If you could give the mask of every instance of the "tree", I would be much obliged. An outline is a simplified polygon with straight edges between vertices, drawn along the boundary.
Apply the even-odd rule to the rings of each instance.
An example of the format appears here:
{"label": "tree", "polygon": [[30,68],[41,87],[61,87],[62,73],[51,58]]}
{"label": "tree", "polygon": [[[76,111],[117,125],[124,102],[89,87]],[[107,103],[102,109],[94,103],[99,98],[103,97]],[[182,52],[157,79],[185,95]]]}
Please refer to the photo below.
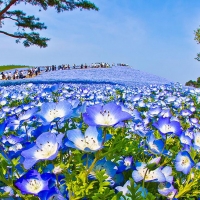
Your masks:
{"label": "tree", "polygon": [[[54,7],[58,13],[65,11],[70,11],[76,9],[76,8],[90,10],[95,10],[99,11],[95,4],[90,2],[86,0],[0,0],[0,33],[11,37],[16,38],[16,42],[19,43],[23,40],[23,45],[26,47],[30,47],[31,45],[35,45],[43,48],[47,47],[47,43],[50,39],[45,37],[41,37],[39,33],[33,31],[40,30],[42,30],[47,28],[44,23],[41,23],[39,18],[35,17],[34,15],[30,16],[20,10],[16,10],[10,11],[11,8],[23,2],[26,4],[30,4],[34,6],[38,6],[40,10],[47,10],[48,7]],[[4,25],[6,20],[10,20],[14,22],[18,32],[10,33],[2,30],[3,26]],[[29,29],[33,32],[27,32],[26,28],[27,29]]]}
{"label": "tree", "polygon": [[[195,32],[195,38],[194,39],[198,42],[196,43],[200,44],[200,28],[198,28]],[[194,59],[198,59],[196,60],[200,61],[200,53],[198,53],[196,58]]]}

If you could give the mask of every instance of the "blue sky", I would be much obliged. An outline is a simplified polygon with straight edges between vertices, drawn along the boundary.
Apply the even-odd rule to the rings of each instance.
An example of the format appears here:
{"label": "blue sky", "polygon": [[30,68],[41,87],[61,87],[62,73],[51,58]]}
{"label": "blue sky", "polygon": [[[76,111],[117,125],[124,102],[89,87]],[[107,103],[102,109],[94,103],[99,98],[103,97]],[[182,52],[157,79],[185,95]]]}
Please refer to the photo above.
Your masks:
{"label": "blue sky", "polygon": [[[41,35],[51,38],[46,49],[42,49],[35,47],[26,48],[21,44],[16,44],[14,39],[0,34],[0,65],[15,64],[38,66],[57,64],[75,64],[98,62],[116,63],[120,62],[128,64],[136,69],[167,78],[169,80],[179,82],[183,84],[189,80],[196,80],[200,75],[200,63],[194,59],[197,53],[200,52],[200,47],[194,39],[194,30],[198,28],[200,24],[200,1],[196,0],[150,0],[92,0],[99,7],[100,11],[82,11],[76,10],[57,14],[53,8],[46,11],[39,12],[39,8],[34,7],[21,4],[16,7],[22,9],[29,15],[35,14],[43,22],[48,26],[47,30],[41,31]],[[4,30],[11,31],[16,31],[13,24],[8,23],[4,26]]]}

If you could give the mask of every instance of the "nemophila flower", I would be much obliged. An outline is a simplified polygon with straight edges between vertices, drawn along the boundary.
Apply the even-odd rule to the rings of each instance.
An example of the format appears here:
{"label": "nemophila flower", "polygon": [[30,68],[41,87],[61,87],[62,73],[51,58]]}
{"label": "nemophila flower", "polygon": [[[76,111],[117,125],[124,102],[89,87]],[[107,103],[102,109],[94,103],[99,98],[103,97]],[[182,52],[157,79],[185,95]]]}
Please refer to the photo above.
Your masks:
{"label": "nemophila flower", "polygon": [[200,162],[198,162],[197,164],[196,162],[195,168],[199,170],[200,170]]}
{"label": "nemophila flower", "polygon": [[167,194],[167,198],[171,200],[177,200],[179,199],[175,198],[175,194],[176,195],[178,190],[177,189],[173,189],[172,191]]}
{"label": "nemophila flower", "polygon": [[196,118],[190,118],[189,120],[191,124],[196,124],[200,121]]}
{"label": "nemophila flower", "polygon": [[146,136],[148,134],[149,130],[146,126],[143,119],[143,121],[142,121],[139,120],[135,121],[136,122],[130,124],[131,131],[138,135],[142,137]]}
{"label": "nemophila flower", "polygon": [[179,137],[181,142],[182,145],[183,143],[184,150],[190,149],[191,143],[191,138],[189,136],[185,135],[185,134],[183,131],[182,133]]}
{"label": "nemophila flower", "polygon": [[0,101],[0,105],[4,106],[5,105],[6,105],[8,101],[4,98],[3,97]]}
{"label": "nemophila flower", "polygon": [[86,112],[86,103],[85,102],[81,105],[72,105],[73,107],[73,112],[71,116],[71,118],[76,117],[82,116],[80,115],[85,112]]}
{"label": "nemophila flower", "polygon": [[56,85],[53,85],[50,87],[44,89],[43,92],[49,93],[56,92],[57,92],[59,88],[59,84],[54,84]]}
{"label": "nemophila flower", "polygon": [[185,131],[185,135],[191,138],[192,140],[194,137],[194,127],[191,127]]}
{"label": "nemophila flower", "polygon": [[52,187],[51,189],[43,191],[43,192],[38,194],[38,197],[42,200],[67,200],[61,193],[59,189],[56,187]]}
{"label": "nemophila flower", "polygon": [[131,156],[123,158],[118,161],[117,162],[118,166],[117,173],[122,173],[124,171],[131,169],[133,169],[133,158],[134,157]]}
{"label": "nemophila flower", "polygon": [[11,134],[7,136],[3,135],[1,139],[2,143],[6,144],[7,143],[10,145],[14,145],[14,144],[22,142],[24,139],[18,136]]}
{"label": "nemophila flower", "polygon": [[124,182],[124,177],[123,173],[117,173],[113,176],[115,177],[109,177],[110,186],[113,187],[115,187],[123,184]]}
{"label": "nemophila flower", "polygon": [[123,192],[121,193],[125,196],[130,193],[130,192],[127,186],[130,186],[131,184],[129,179],[124,185],[125,186],[119,186],[115,187],[115,191],[116,190],[119,192]]}
{"label": "nemophila flower", "polygon": [[131,113],[133,117],[133,120],[141,120],[142,121],[141,113],[136,109],[134,109]]}
{"label": "nemophila flower", "polygon": [[197,109],[193,106],[190,106],[189,110],[192,112],[193,112]]}
{"label": "nemophila flower", "polygon": [[164,143],[162,139],[156,139],[153,133],[151,132],[150,132],[147,138],[146,142],[148,146],[150,151],[156,154],[160,154],[164,152]]}
{"label": "nemophila flower", "polygon": [[41,111],[36,114],[45,122],[50,123],[50,122],[60,120],[61,118],[65,118],[66,119],[70,117],[73,112],[72,107],[70,103],[66,101],[61,101],[57,103],[49,102],[51,103],[43,103],[41,107]]}
{"label": "nemophila flower", "polygon": [[7,118],[7,128],[8,128],[12,131],[17,129],[20,125],[20,122],[17,118],[17,116],[11,116]]}
{"label": "nemophila flower", "polygon": [[14,183],[16,187],[20,190],[22,194],[30,194],[37,195],[40,193],[41,197],[42,195],[41,193],[46,190],[49,190],[48,183],[49,185],[49,181],[52,177],[52,175],[48,173],[42,174],[41,174],[35,170],[31,170],[26,173],[26,174],[21,177]]}
{"label": "nemophila flower", "polygon": [[158,129],[161,134],[161,135],[165,136],[167,134],[171,134],[173,133],[179,136],[182,132],[181,126],[179,122],[175,121],[170,121],[170,118],[166,117],[167,118],[160,117],[158,121],[155,123],[153,123],[153,126]]}
{"label": "nemophila flower", "polygon": [[194,135],[194,139],[193,146],[194,148],[199,150],[200,148],[200,132],[195,132]]}
{"label": "nemophila flower", "polygon": [[[114,179],[120,179],[124,177],[115,177],[117,170],[117,164],[109,160],[105,160],[107,159],[105,158],[102,159],[97,161],[94,166],[92,170],[88,176],[89,179],[91,180],[95,180],[96,178],[96,173],[100,171],[105,170],[105,175],[109,176],[108,177],[106,180],[112,185],[116,184],[115,183]],[[86,160],[86,155],[85,155],[81,158],[84,159],[83,163],[89,167],[87,168],[89,168],[94,160],[94,157],[91,153]],[[121,180],[116,180],[119,181]]]}
{"label": "nemophila flower", "polygon": [[7,122],[4,121],[4,122],[0,124],[0,136],[3,135],[4,132],[7,125]]}
{"label": "nemophila flower", "polygon": [[103,139],[104,141],[102,130],[94,126],[89,126],[83,135],[80,129],[76,129],[70,130],[67,132],[67,136],[68,140],[65,143],[66,146],[69,147],[75,148],[83,151],[90,152],[94,152],[102,148],[103,148]]}
{"label": "nemophila flower", "polygon": [[142,96],[141,94],[137,94],[131,97],[133,98],[131,100],[135,102],[136,101],[140,100]]}
{"label": "nemophila flower", "polygon": [[133,178],[135,182],[138,182],[144,179],[145,182],[165,182],[166,180],[164,174],[162,172],[161,168],[159,167],[154,170],[147,169],[149,164],[153,164],[155,165],[160,161],[160,157],[157,158],[152,160],[147,164],[140,162],[136,162],[136,170],[134,170],[132,174],[132,178]]}
{"label": "nemophila flower", "polygon": [[112,178],[116,175],[117,169],[117,165],[113,162],[109,160],[106,160],[106,158],[104,158],[100,160],[96,162],[96,163],[90,175],[95,177],[95,172],[98,171],[105,170],[106,175],[108,175],[109,177],[108,176],[108,180],[110,176],[111,179]]}
{"label": "nemophila flower", "polygon": [[171,111],[170,109],[163,109],[159,114],[159,116],[164,118],[167,117],[171,117],[172,116]]}
{"label": "nemophila flower", "polygon": [[189,109],[185,109],[180,111],[180,115],[184,117],[189,116],[192,114],[192,110],[191,112]]}
{"label": "nemophila flower", "polygon": [[183,152],[179,152],[175,159],[175,167],[177,171],[180,171],[184,173],[184,174],[188,174],[189,173],[191,169],[195,164],[190,155],[187,151],[181,151]]}
{"label": "nemophila flower", "polygon": [[158,191],[161,195],[166,196],[171,193],[174,189],[174,187],[171,183],[167,182],[163,182],[165,183],[160,183],[158,186]]}
{"label": "nemophila flower", "polygon": [[166,181],[167,182],[172,183],[173,181],[172,171],[172,167],[168,166],[166,166],[162,169],[162,173],[164,174]]}
{"label": "nemophila flower", "polygon": [[28,110],[21,114],[20,115],[18,120],[22,122],[29,119],[33,116],[35,116],[33,115],[37,113],[36,112],[40,109],[37,107],[33,107],[35,108],[32,108]]}
{"label": "nemophila flower", "polygon": [[12,159],[12,158],[16,158],[16,157],[20,156],[21,151],[23,147],[21,143],[16,143],[16,144],[9,147],[8,150],[9,157]]}
{"label": "nemophila flower", "polygon": [[58,153],[59,148],[61,145],[62,139],[64,135],[65,134],[58,134],[57,137],[54,133],[46,132],[44,133],[42,133],[36,140],[36,142],[34,146],[29,149],[22,151],[21,155],[25,158],[24,162],[23,163],[25,169],[30,169],[34,164],[40,160],[52,160],[56,158]]}
{"label": "nemophila flower", "polygon": [[48,132],[52,130],[53,126],[50,124],[45,124],[40,126],[39,126],[35,129],[31,131],[31,135],[35,137],[36,138],[40,135],[45,132]]}
{"label": "nemophila flower", "polygon": [[150,107],[150,111],[149,109],[148,114],[150,116],[154,116],[158,115],[161,111],[161,107],[157,106],[153,107]]}
{"label": "nemophila flower", "polygon": [[99,104],[86,108],[86,113],[83,113],[83,118],[84,122],[90,126],[113,126],[120,122],[131,119],[132,117],[129,113],[122,111],[122,107],[113,102],[110,102],[110,103],[103,105]]}
{"label": "nemophila flower", "polygon": [[176,96],[170,96],[166,98],[166,102],[171,103],[175,102],[177,98]]}
{"label": "nemophila flower", "polygon": [[[15,200],[11,197],[14,196],[14,192],[13,189],[10,186],[3,186],[3,187],[0,187],[0,194],[2,191],[3,193],[8,193],[9,196],[9,198],[7,198],[7,200]],[[10,199],[9,199],[10,198]]]}

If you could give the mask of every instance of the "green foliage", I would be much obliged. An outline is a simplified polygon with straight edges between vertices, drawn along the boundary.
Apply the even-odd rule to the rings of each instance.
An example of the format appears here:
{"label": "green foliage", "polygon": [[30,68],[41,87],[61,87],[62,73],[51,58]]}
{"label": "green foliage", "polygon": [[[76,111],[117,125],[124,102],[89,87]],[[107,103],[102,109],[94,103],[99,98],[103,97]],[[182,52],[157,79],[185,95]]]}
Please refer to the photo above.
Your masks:
{"label": "green foliage", "polygon": [[2,65],[4,66],[0,66],[0,72],[13,69],[20,68],[28,68],[32,66],[20,65]]}
{"label": "green foliage", "polygon": [[104,200],[108,199],[112,199],[110,198],[115,194],[114,190],[110,189],[109,187],[110,183],[107,181],[105,180],[109,177],[106,175],[105,174],[105,170],[100,170],[102,171],[97,171],[95,175],[96,175],[96,179],[98,180],[98,190],[94,195],[92,198],[92,199],[97,200],[106,199]]}
{"label": "green foliage", "polygon": [[141,191],[139,190],[144,189],[139,185],[135,185],[133,179],[130,179],[130,186],[127,186],[129,190],[130,193],[126,195],[129,197],[130,197],[130,199],[138,200],[142,200],[146,199],[153,200],[156,198],[151,194],[148,195],[148,194],[145,190]]}
{"label": "green foliage", "polygon": [[[176,198],[180,198],[180,197],[185,199],[191,197],[189,198],[195,197],[195,198],[199,197],[200,193],[200,191],[198,189],[199,184],[200,174],[199,170],[194,169],[187,175],[187,179],[186,180],[182,180],[184,179],[180,177],[176,179],[176,183],[178,186],[179,190],[176,196]],[[194,172],[195,176],[193,174]]]}
{"label": "green foliage", "polygon": [[36,45],[40,47],[44,47],[43,48],[47,47],[47,41],[51,40],[49,38],[41,37],[40,38],[40,34],[35,32],[27,33],[22,32],[18,32],[13,34],[18,38],[16,41],[16,43],[20,43],[21,39],[24,39],[23,43],[25,47],[30,47],[32,45]]}
{"label": "green foliage", "polygon": [[1,194],[0,192],[0,199],[5,199],[10,197],[9,193],[5,193]]}
{"label": "green foliage", "polygon": [[[197,42],[199,45],[200,41],[200,29],[199,28],[194,32],[195,34],[195,38],[194,38]],[[195,59],[199,61],[200,61],[200,53],[198,53],[196,58]]]}
{"label": "green foliage", "polygon": [[[193,81],[191,80],[185,83],[186,86],[191,86],[196,88],[200,88],[200,76],[199,78],[198,76],[197,81]],[[200,56],[200,54],[198,55]],[[198,58],[200,59],[200,57]]]}

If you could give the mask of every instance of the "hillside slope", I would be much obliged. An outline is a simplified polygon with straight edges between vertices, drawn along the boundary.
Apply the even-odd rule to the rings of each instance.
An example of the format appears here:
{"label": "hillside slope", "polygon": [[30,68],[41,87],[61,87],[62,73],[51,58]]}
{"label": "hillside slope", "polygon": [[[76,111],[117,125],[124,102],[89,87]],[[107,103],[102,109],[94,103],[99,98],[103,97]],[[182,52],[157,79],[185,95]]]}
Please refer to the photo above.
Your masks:
{"label": "hillside slope", "polygon": [[0,81],[0,85],[19,84],[19,83],[28,82],[36,82],[41,83],[46,82],[65,82],[98,83],[106,83],[119,84],[133,86],[137,86],[147,84],[168,84],[172,82],[164,78],[134,69],[130,67],[115,66],[111,68],[96,68],[82,69],[60,70],[48,72],[43,72],[39,76],[32,78],[20,80],[8,81]]}

